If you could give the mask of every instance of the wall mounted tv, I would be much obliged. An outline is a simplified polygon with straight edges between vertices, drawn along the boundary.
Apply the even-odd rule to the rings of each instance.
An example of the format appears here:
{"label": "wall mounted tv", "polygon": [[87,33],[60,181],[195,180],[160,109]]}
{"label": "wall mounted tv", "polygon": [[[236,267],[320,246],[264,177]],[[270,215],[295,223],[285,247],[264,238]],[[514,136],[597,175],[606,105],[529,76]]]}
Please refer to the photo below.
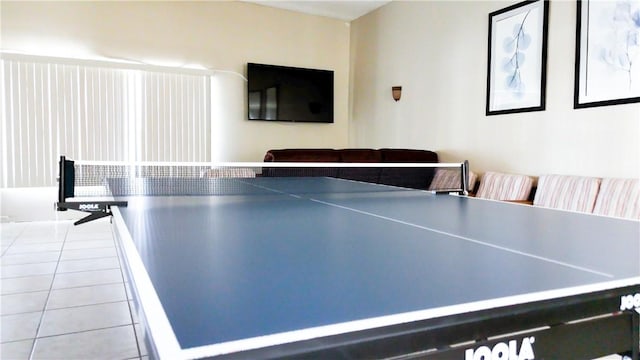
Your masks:
{"label": "wall mounted tv", "polygon": [[334,71],[248,63],[247,68],[248,90],[248,120],[303,122],[328,123],[334,123]]}

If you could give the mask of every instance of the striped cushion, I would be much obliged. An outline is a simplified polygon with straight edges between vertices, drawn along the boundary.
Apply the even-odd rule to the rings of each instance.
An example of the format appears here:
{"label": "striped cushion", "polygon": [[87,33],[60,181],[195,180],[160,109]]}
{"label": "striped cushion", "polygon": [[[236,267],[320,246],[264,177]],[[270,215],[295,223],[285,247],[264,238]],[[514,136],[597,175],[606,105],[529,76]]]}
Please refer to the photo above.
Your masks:
{"label": "striped cushion", "polygon": [[255,172],[253,170],[246,168],[216,168],[212,169],[207,169],[200,177],[207,178],[252,178],[256,176]]}
{"label": "striped cushion", "polygon": [[[437,169],[433,179],[429,187],[429,190],[438,190],[455,189],[459,189],[461,185],[461,174],[460,170],[452,169]],[[468,188],[469,190],[473,190],[475,186],[477,178],[477,175],[471,171],[469,171]]]}
{"label": "striped cushion", "polygon": [[539,178],[538,185],[534,201],[534,205],[538,206],[565,210],[591,213],[594,207],[595,200],[599,189],[600,179],[596,178],[588,177],[557,175],[544,175]]}
{"label": "striped cushion", "polygon": [[476,196],[480,198],[499,200],[524,200],[528,199],[532,187],[533,181],[531,177],[523,175],[508,174],[492,172],[486,172],[483,176]]}
{"label": "striped cushion", "polygon": [[593,212],[595,214],[640,220],[640,179],[626,179],[604,178],[602,181]]}

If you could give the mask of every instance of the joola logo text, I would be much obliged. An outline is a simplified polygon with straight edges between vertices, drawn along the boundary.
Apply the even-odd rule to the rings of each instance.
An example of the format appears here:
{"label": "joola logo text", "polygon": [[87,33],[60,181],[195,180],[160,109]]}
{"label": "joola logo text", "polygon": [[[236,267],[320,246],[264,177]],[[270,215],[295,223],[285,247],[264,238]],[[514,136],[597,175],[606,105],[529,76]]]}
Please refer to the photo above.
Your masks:
{"label": "joola logo text", "polygon": [[535,359],[533,345],[535,341],[535,337],[528,337],[523,339],[519,349],[517,340],[512,340],[508,342],[501,342],[496,344],[491,348],[487,346],[481,346],[476,349],[467,349],[465,352],[465,360],[531,360]]}
{"label": "joola logo text", "polygon": [[634,310],[634,309],[639,312],[640,312],[640,293],[636,293],[635,295],[630,295],[622,296],[621,298],[620,305],[620,309],[621,311],[630,310]]}
{"label": "joola logo text", "polygon": [[97,204],[80,204],[79,206],[79,210],[89,210],[87,211],[99,210],[99,205]]}

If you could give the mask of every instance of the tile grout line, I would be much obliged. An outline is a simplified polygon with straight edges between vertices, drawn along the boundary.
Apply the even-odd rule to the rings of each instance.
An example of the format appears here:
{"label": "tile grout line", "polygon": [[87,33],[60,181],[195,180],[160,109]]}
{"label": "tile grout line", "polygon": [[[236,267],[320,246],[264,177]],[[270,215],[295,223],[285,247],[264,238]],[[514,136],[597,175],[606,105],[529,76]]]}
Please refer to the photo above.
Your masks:
{"label": "tile grout line", "polygon": [[[25,244],[34,247],[56,243],[62,243],[59,251],[36,251],[24,252],[10,255],[27,256],[38,253],[58,253],[57,260],[43,262],[56,263],[52,274],[35,274],[2,278],[0,281],[4,280],[25,278],[50,275],[52,280],[47,289],[18,292],[15,294],[39,292],[47,292],[44,304],[41,310],[32,311],[32,313],[40,312],[35,334],[32,338],[27,338],[19,341],[32,340],[28,356],[30,360],[35,357],[35,351],[39,339],[49,338],[57,336],[77,334],[97,330],[102,330],[120,328],[131,326],[135,338],[137,355],[131,359],[141,359],[142,355],[135,322],[134,321],[131,301],[126,295],[124,300],[118,301],[108,301],[95,304],[87,304],[68,306],[49,310],[52,292],[59,289],[54,289],[54,283],[59,274],[86,274],[101,271],[118,271],[121,281],[111,281],[99,284],[91,284],[66,287],[62,289],[71,289],[84,287],[110,285],[118,285],[125,286],[125,294],[127,293],[121,266],[121,261],[112,230],[110,238],[103,238],[98,240],[110,240],[116,251],[115,256],[99,256],[87,258],[80,258],[64,259],[64,251],[66,246],[76,240],[83,241],[83,239],[76,239],[84,234],[80,233],[72,234],[72,226],[66,220],[58,221],[56,225],[63,225],[64,231],[60,241],[37,242]],[[129,323],[79,331],[73,331],[62,334],[40,336],[43,330],[44,320],[47,316],[46,311],[51,310],[58,310],[78,308],[96,305],[118,303],[125,300],[129,315]],[[59,273],[63,262],[72,262],[104,260],[117,258],[117,266],[101,269],[77,270]],[[3,257],[13,246],[18,244],[20,240],[28,231],[29,224],[24,224],[2,253]],[[12,264],[6,266],[26,266],[44,263],[31,260],[24,263]],[[75,250],[109,249],[113,247],[107,247],[70,249]],[[46,233],[39,236],[47,236]]]}
{"label": "tile grout line", "polygon": [[72,335],[85,333],[93,331],[98,331],[112,329],[120,328],[124,328],[132,325],[130,324],[126,324],[122,325],[123,324],[119,325],[107,326],[93,329],[85,330],[71,331],[69,332],[50,335],[43,336],[38,338],[39,339],[44,339],[62,336]]}
{"label": "tile grout line", "polygon": [[6,248],[2,253],[0,256],[0,257],[5,255],[6,253],[17,240],[24,232],[26,228],[26,225],[24,225],[17,235],[16,235],[11,243]]}
{"label": "tile grout line", "polygon": [[[56,252],[59,250],[51,250],[49,251],[35,251],[23,252],[15,254],[6,254],[2,256],[26,255],[33,254],[38,254],[50,252]],[[102,246],[104,247],[92,247],[88,248],[70,249],[67,250],[81,250],[102,249],[108,249],[112,247],[106,247]],[[31,244],[28,245],[35,245],[50,244],[52,243],[35,243]],[[72,243],[73,243],[77,241],[72,241]],[[65,244],[64,240],[62,243]],[[59,242],[54,242],[57,243],[61,243]],[[66,261],[68,260],[63,260]]]}
{"label": "tile grout line", "polygon": [[[104,327],[88,329],[89,330],[83,330],[71,331],[63,333],[59,333],[38,337],[36,339],[45,339],[59,336],[63,336],[77,334],[85,333],[87,332],[103,330],[128,327],[133,324],[119,324],[121,325],[104,326]],[[35,343],[36,338],[33,339],[29,338],[22,339],[18,339],[4,342],[2,344],[12,343],[25,341],[30,340],[34,340]]]}
{"label": "tile grout line", "polygon": [[38,324],[29,355],[29,360],[33,360],[33,357],[35,353],[35,349],[37,341],[45,315],[46,310],[50,299],[52,290],[53,288],[53,284],[55,280],[57,269],[58,268],[66,240],[69,233],[70,227],[70,223],[67,223],[65,234],[60,251],[52,279],[45,302],[43,307],[41,316]]}
{"label": "tile grout line", "polygon": [[[106,271],[113,270],[120,270],[120,267],[109,268],[88,270],[83,270],[62,272],[59,274],[78,274],[90,272]],[[4,280],[23,279],[23,278],[36,277],[52,275],[56,274],[43,273],[45,274],[39,274],[25,275],[9,277],[0,278],[0,281]],[[44,290],[33,290],[31,291],[24,291],[24,293],[34,292],[41,291],[46,291]],[[38,263],[30,263],[26,264],[17,264],[20,265],[27,265],[40,264]],[[89,258],[85,260],[104,259],[102,258]],[[70,288],[83,287],[81,286],[71,286]],[[112,283],[103,283],[106,284],[114,284]],[[4,295],[12,295],[10,294],[1,294]],[[97,285],[103,285],[102,283]],[[13,266],[12,264],[8,266]]]}
{"label": "tile grout line", "polygon": [[[16,245],[17,246],[37,246],[49,244],[55,244],[63,242],[63,240],[56,241],[36,242],[31,242],[16,244],[14,242],[18,240],[14,240],[10,246]],[[50,250],[48,251],[32,251],[14,254],[6,254],[3,256],[10,256],[26,254],[35,253],[51,252],[55,252],[55,250]]]}
{"label": "tile grout line", "polygon": [[[126,302],[129,300],[125,299],[126,300],[119,300],[100,302],[96,303],[76,305],[70,306],[59,307],[47,309],[53,311],[69,309],[79,308],[97,305],[115,304],[121,302]],[[2,316],[6,316],[21,315],[25,314],[41,312],[42,311],[26,311],[24,312],[14,313],[2,315]],[[23,293],[43,292],[46,290],[36,291],[25,292]],[[103,284],[106,285],[114,285],[120,283],[111,283],[109,284]],[[75,289],[73,288],[66,288],[61,290],[71,289]],[[58,289],[51,289],[54,290],[60,290]],[[80,288],[79,286],[74,288]],[[86,287],[91,287],[90,285]],[[96,285],[99,286],[101,285]]]}
{"label": "tile grout line", "polygon": [[[2,258],[5,259],[8,257],[29,255],[34,254],[42,254],[55,253],[60,251],[43,251],[41,252],[36,252],[22,253],[16,254],[2,255]],[[26,262],[28,263],[8,264],[2,264],[3,267],[6,266],[22,265],[43,263],[41,262]]]}
{"label": "tile grout line", "polygon": [[[8,256],[21,255],[38,254],[50,252],[57,252],[58,250],[37,251],[30,251],[22,252],[14,254],[6,254],[6,251],[8,251],[10,247],[14,245],[19,246],[21,245],[19,244],[13,244],[9,246],[5,252],[2,256]],[[57,242],[39,243],[24,244],[27,245],[38,245],[49,244],[60,243],[60,241]]]}
{"label": "tile grout line", "polygon": [[[115,246],[119,264],[120,266],[120,274],[123,281],[123,285],[125,286],[125,296],[127,299],[127,305],[129,309],[129,313],[131,320],[132,325],[138,353],[138,359],[142,359],[142,353],[140,345],[140,341],[137,330],[135,324],[131,302],[128,298],[128,294],[127,287],[123,268],[123,264],[121,249],[116,239],[114,227],[112,218],[110,220],[111,227],[112,233],[112,237]],[[129,281],[129,288],[131,285]],[[133,294],[130,295],[133,296]],[[141,340],[144,341],[144,339]]]}
{"label": "tile grout line", "polygon": [[[92,260],[94,261],[102,259],[106,259],[117,258],[117,256],[111,256],[107,257],[98,257],[81,259],[65,260],[58,260],[63,262],[78,261],[87,261]],[[58,263],[58,261],[45,261],[43,262],[33,262],[17,264],[2,265],[2,267],[11,266],[15,266],[32,265],[48,263]],[[113,266],[113,268],[109,268],[90,270],[79,270],[62,272],[61,274],[78,273],[91,271],[110,270],[119,269]],[[11,279],[27,277],[34,276],[49,275],[45,273],[44,274],[22,275],[19,276],[3,277],[0,279]]]}
{"label": "tile grout line", "polygon": [[[51,308],[47,309],[47,311],[53,311],[70,309],[86,307],[98,305],[114,304],[127,301],[128,300],[118,300],[116,301],[110,301],[95,303],[78,305],[61,307]],[[118,284],[116,283],[112,283],[111,285]],[[56,290],[58,289],[53,289]]]}

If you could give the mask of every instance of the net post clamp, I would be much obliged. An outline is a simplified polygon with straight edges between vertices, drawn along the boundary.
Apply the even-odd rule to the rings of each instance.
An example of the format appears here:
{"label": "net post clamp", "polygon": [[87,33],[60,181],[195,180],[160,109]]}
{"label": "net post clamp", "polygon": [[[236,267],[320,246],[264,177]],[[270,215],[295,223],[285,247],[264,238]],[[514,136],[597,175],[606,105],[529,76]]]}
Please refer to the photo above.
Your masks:
{"label": "net post clamp", "polygon": [[75,222],[74,225],[78,225],[105,217],[112,216],[111,207],[116,206],[125,207],[129,204],[125,201],[85,201],[81,202],[58,202],[54,205],[60,210],[65,210],[70,209],[89,213],[89,215]]}

